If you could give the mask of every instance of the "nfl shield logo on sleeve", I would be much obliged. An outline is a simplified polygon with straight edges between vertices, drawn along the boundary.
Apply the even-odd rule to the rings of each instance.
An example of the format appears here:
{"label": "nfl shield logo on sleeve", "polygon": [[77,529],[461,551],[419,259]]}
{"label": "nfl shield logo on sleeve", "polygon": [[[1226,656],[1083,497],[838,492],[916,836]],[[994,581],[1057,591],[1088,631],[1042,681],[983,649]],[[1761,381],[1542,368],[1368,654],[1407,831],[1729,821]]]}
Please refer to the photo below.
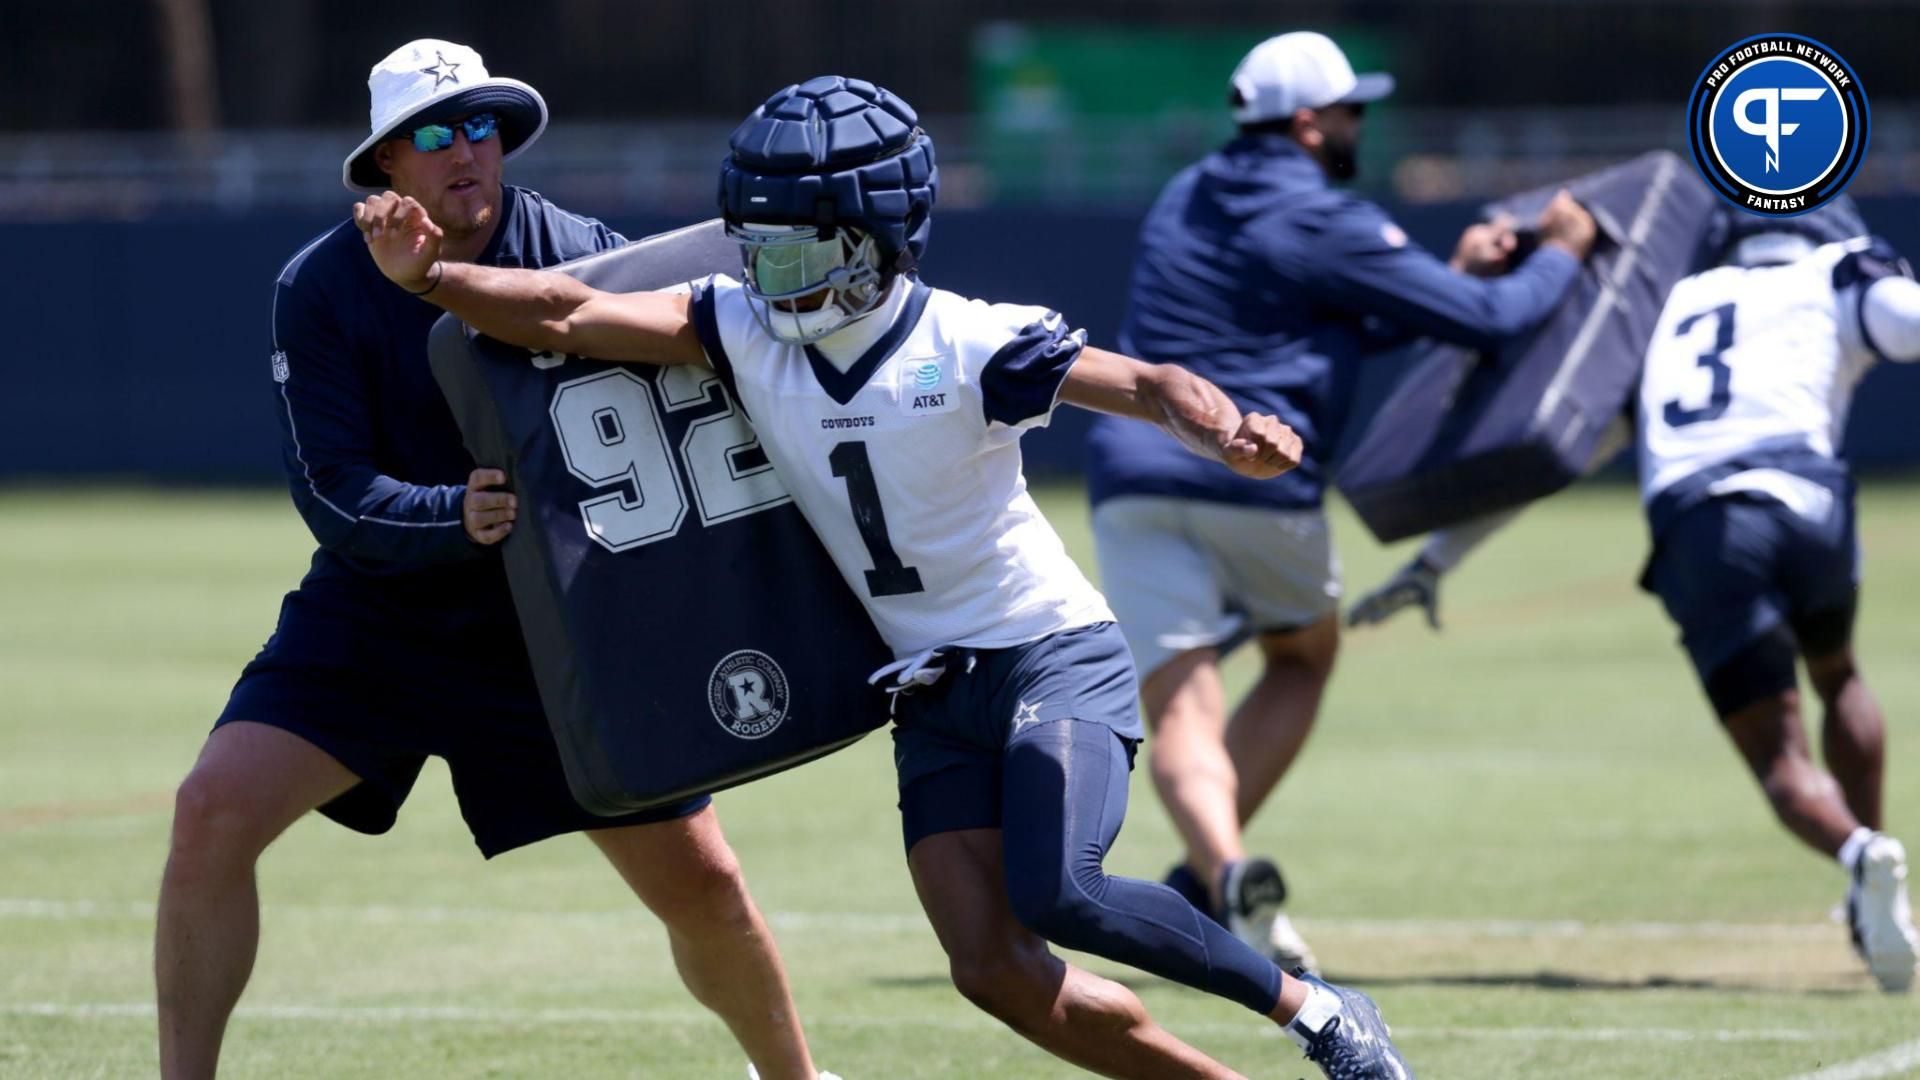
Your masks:
{"label": "nfl shield logo on sleeve", "polygon": [[290,369],[286,351],[275,351],[271,356],[271,368],[275,383],[286,383],[290,376]]}

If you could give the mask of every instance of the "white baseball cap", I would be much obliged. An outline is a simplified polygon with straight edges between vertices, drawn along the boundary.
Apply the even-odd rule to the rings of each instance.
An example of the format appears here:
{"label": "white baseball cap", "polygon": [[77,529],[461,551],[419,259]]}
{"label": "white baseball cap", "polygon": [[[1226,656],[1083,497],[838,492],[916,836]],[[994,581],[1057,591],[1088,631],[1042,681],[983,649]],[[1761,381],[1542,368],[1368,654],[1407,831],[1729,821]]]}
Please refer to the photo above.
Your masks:
{"label": "white baseball cap", "polygon": [[498,116],[503,159],[509,159],[538,139],[548,123],[548,110],[542,97],[532,87],[518,80],[490,77],[479,54],[467,46],[436,39],[419,39],[401,46],[372,68],[369,77],[371,134],[342,161],[342,181],[350,191],[374,194],[388,187],[389,179],[373,160],[372,148],[403,130],[486,111]]}
{"label": "white baseball cap", "polygon": [[1286,118],[1299,108],[1317,109],[1336,104],[1356,104],[1382,99],[1391,93],[1396,83],[1390,74],[1378,72],[1356,75],[1343,51],[1329,38],[1317,32],[1292,32],[1267,39],[1250,51],[1232,74],[1230,99],[1235,122],[1245,125]]}

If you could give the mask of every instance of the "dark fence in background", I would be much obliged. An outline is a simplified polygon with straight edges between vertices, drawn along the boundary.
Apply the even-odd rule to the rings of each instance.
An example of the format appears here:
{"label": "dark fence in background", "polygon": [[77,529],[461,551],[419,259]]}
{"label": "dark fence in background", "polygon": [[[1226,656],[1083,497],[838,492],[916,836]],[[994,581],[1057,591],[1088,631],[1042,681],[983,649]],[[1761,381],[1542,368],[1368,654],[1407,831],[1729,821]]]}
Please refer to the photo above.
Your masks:
{"label": "dark fence in background", "polygon": [[[278,439],[268,358],[270,285],[286,259],[336,218],[265,215],[206,219],[0,225],[0,248],[10,268],[0,296],[0,318],[15,334],[0,363],[0,480],[129,477],[170,483],[279,481]],[[1111,344],[1122,308],[1139,213],[985,209],[938,214],[926,269],[931,282],[983,298],[1049,304],[1090,330],[1093,341]],[[1856,402],[1846,447],[1856,463],[1881,467],[1920,465],[1920,367],[1881,366]],[[1059,425],[1027,439],[1029,460],[1042,471],[1072,471],[1080,462],[1080,417],[1064,409]],[[1869,220],[1905,252],[1920,253],[1920,199],[1861,200]],[[1409,232],[1435,250],[1447,251],[1473,206],[1406,207],[1399,216]],[[608,221],[633,236],[674,227],[686,221],[609,214]]]}
{"label": "dark fence in background", "polygon": [[[1752,34],[1797,31],[1823,41],[1858,67],[1874,100],[1920,97],[1920,66],[1911,61],[1920,8],[1909,0],[1032,0],[738,0],[704,4],[647,0],[204,0],[205,20],[216,114],[224,125],[246,128],[337,124],[365,116],[367,70],[392,48],[414,37],[443,37],[475,46],[494,71],[538,86],[564,121],[738,115],[785,83],[824,73],[860,74],[902,93],[923,112],[952,113],[974,107],[976,36],[1004,20],[1096,33],[1118,26],[1243,29],[1251,39],[1296,28],[1372,38],[1399,78],[1403,104],[1471,107],[1649,102],[1677,108],[1714,49]],[[136,0],[5,0],[8,31],[0,39],[0,110],[11,130],[154,129],[170,126],[164,5]],[[1222,96],[1231,64],[1214,76]]]}

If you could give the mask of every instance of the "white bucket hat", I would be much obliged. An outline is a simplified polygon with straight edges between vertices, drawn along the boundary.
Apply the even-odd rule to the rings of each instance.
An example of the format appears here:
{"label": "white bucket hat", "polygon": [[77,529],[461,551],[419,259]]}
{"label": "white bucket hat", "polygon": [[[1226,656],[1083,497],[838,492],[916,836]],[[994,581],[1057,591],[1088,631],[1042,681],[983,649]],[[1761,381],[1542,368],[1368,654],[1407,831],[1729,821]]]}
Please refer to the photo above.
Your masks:
{"label": "white bucket hat", "polygon": [[1356,75],[1343,51],[1327,36],[1313,32],[1293,32],[1269,38],[1250,51],[1237,67],[1231,78],[1233,117],[1238,124],[1247,125],[1288,118],[1298,108],[1319,109],[1336,104],[1358,104],[1389,96],[1395,85],[1392,75],[1378,72]]}
{"label": "white bucket hat", "polygon": [[436,39],[419,39],[401,46],[373,67],[369,76],[371,134],[342,161],[342,181],[348,189],[360,193],[377,193],[389,185],[388,177],[373,160],[372,148],[403,130],[490,110],[498,117],[503,159],[510,159],[537,139],[549,122],[545,100],[530,86],[515,79],[490,77],[479,54],[467,46]]}

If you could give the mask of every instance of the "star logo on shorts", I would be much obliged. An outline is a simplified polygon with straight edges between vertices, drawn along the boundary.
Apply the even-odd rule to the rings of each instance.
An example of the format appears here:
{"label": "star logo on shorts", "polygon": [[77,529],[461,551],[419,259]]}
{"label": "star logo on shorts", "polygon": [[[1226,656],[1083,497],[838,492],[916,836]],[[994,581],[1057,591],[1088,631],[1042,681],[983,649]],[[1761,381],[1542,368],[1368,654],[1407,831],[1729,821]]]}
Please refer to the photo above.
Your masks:
{"label": "star logo on shorts", "polygon": [[436,89],[444,83],[449,82],[458,85],[460,80],[457,75],[457,71],[461,64],[446,61],[444,57],[440,52],[436,50],[436,64],[427,68],[419,69],[421,73],[432,75],[435,79],[434,88]]}
{"label": "star logo on shorts", "polygon": [[1044,701],[1029,704],[1024,701],[1019,701],[1014,718],[1014,731],[1016,732],[1025,727],[1039,722],[1038,709],[1045,705]]}

